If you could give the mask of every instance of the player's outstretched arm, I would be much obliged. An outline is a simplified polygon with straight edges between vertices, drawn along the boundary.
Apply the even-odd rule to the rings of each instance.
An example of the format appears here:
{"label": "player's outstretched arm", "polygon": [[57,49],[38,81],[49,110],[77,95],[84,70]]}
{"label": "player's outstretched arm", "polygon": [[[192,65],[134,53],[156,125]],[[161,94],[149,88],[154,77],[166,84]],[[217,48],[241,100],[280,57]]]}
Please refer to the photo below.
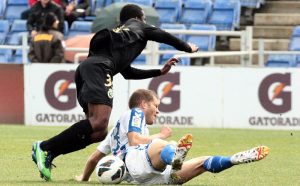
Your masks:
{"label": "player's outstretched arm", "polygon": [[78,176],[75,176],[75,180],[78,181],[89,181],[90,179],[90,177],[96,166],[100,159],[101,159],[107,155],[103,153],[97,150],[96,150],[89,158],[86,163],[84,170],[82,174]]}

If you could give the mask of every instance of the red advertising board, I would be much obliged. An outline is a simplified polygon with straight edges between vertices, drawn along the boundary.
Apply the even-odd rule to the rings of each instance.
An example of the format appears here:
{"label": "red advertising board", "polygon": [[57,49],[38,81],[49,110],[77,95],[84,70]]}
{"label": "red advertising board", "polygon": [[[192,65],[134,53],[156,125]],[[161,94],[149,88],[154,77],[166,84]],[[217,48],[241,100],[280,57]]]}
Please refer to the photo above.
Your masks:
{"label": "red advertising board", "polygon": [[0,64],[0,124],[24,124],[24,82],[23,69],[23,65],[19,64]]}

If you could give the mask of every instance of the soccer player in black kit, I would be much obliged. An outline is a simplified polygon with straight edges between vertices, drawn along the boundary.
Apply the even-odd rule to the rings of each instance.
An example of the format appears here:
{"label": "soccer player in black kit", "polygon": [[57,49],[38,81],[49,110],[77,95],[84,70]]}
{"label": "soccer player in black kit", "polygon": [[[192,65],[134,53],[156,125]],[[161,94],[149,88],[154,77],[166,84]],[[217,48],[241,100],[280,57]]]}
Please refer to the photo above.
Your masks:
{"label": "soccer player in black kit", "polygon": [[120,13],[120,19],[121,25],[113,30],[104,29],[96,33],[90,42],[90,46],[88,58],[78,66],[75,75],[75,80],[77,91],[77,98],[87,117],[87,119],[79,121],[59,134],[47,140],[33,143],[32,152],[32,158],[38,168],[42,178],[47,181],[51,180],[51,167],[53,159],[62,154],[67,154],[84,148],[93,143],[102,141],[106,137],[108,123],[112,108],[113,94],[113,76],[119,73],[126,79],[143,79],[160,76],[168,73],[171,68],[178,60],[174,58],[169,59],[161,69],[144,70],[131,67],[131,63],[142,51],[146,46],[148,39],[156,42],[168,44],[179,50],[191,53],[198,51],[198,47],[193,44],[187,43],[164,31],[158,28],[145,23],[145,16],[143,11],[139,6],[132,4],[127,4],[122,9]]}

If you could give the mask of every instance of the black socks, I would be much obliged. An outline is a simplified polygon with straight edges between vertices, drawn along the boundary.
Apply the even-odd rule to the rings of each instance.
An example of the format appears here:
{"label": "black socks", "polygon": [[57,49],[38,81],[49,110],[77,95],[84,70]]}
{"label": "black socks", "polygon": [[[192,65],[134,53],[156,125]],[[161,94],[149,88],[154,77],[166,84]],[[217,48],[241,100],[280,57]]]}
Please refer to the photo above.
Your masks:
{"label": "black socks", "polygon": [[46,151],[50,151],[53,157],[52,159],[62,154],[65,154],[79,150],[84,148],[92,143],[91,139],[91,135],[93,131],[92,127],[88,119],[84,120],[82,120],[77,123],[74,124],[59,134],[47,140],[42,142],[40,146],[42,150]]}

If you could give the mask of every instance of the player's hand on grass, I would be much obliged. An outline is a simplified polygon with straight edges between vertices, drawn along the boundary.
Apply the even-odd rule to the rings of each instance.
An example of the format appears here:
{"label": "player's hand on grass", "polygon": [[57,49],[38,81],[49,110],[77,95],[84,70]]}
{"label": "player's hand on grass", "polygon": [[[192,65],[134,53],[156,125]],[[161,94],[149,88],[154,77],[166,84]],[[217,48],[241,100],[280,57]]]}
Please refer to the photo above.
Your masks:
{"label": "player's hand on grass", "polygon": [[192,43],[188,43],[188,44],[191,48],[191,52],[193,53],[198,51],[199,49],[200,48],[196,45]]}
{"label": "player's hand on grass", "polygon": [[160,129],[160,131],[161,139],[165,139],[171,137],[172,135],[172,129],[170,127],[164,126]]}
{"label": "player's hand on grass", "polygon": [[161,75],[165,75],[166,74],[170,71],[171,67],[177,65],[175,64],[179,62],[180,61],[176,58],[170,58],[165,64],[161,70]]}

